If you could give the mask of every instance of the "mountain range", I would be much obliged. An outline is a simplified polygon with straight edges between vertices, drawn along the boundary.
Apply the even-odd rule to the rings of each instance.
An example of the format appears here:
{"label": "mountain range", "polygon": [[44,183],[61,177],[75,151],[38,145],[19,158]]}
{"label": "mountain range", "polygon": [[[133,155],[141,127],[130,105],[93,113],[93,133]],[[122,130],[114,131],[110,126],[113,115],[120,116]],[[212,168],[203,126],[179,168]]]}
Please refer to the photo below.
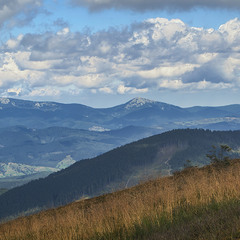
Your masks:
{"label": "mountain range", "polygon": [[109,108],[94,108],[79,104],[64,104],[52,102],[37,102],[22,100],[4,98],[0,98],[0,127],[6,127],[20,125],[30,128],[38,128],[36,129],[51,127],[55,126],[60,127],[76,128],[81,129],[102,131],[118,129],[129,126],[141,126],[161,129],[164,131],[179,128],[187,127],[218,128],[218,130],[229,130],[229,128],[233,130],[239,128],[240,124],[240,105],[231,105],[219,107],[198,107],[184,108],[164,103],[141,98],[135,98],[124,104]]}

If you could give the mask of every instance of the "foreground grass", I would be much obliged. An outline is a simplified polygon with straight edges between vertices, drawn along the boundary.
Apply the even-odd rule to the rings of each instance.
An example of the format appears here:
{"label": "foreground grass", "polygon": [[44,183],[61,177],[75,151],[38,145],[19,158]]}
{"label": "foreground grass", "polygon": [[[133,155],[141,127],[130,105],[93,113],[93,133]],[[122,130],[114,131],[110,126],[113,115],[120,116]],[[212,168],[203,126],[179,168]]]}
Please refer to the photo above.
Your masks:
{"label": "foreground grass", "polygon": [[178,173],[173,176],[150,181],[129,189],[91,199],[81,201],[73,203],[65,207],[49,210],[32,216],[21,218],[0,225],[0,239],[7,240],[27,239],[44,240],[56,239],[61,240],[114,240],[124,239],[128,240],[143,239],[147,240],[166,239],[240,239],[240,160],[234,160],[227,163],[218,165],[212,165],[201,168],[190,168]]}

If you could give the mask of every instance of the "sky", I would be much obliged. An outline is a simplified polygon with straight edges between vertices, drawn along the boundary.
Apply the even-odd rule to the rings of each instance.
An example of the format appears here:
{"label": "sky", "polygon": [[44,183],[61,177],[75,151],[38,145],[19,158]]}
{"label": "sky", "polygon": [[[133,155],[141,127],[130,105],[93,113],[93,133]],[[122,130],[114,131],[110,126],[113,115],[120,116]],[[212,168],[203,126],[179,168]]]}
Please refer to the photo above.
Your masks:
{"label": "sky", "polygon": [[101,0],[0,0],[0,97],[7,97],[38,101],[53,101],[65,103],[79,103],[94,107],[109,107],[124,103],[135,97],[142,97],[183,107],[196,106],[216,106],[232,104],[240,104],[240,0]]}

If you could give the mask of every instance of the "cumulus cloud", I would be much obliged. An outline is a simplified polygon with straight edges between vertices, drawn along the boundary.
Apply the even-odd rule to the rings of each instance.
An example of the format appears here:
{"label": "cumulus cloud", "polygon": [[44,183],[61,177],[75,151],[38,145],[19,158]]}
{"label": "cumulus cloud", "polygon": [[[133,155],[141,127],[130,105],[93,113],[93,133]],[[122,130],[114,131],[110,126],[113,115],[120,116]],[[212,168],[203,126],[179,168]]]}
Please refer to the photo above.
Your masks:
{"label": "cumulus cloud", "polygon": [[143,11],[161,9],[184,11],[191,9],[195,7],[219,8],[230,9],[240,9],[240,4],[239,0],[195,0],[151,0],[145,1],[147,0],[120,0],[122,1],[116,0],[71,0],[72,4],[81,6],[85,6],[92,11],[98,11],[104,9],[108,9],[112,8],[119,9],[130,9],[139,11]]}
{"label": "cumulus cloud", "polygon": [[44,87],[46,88],[41,88],[35,89],[30,92],[29,96],[34,96],[32,97],[38,96],[42,97],[43,96],[56,96],[60,95],[60,91],[59,89],[55,89],[48,87]]}
{"label": "cumulus cloud", "polygon": [[16,38],[10,39],[1,47],[0,56],[0,80],[1,94],[14,94],[20,96],[58,96],[64,93],[75,95],[84,90],[94,93],[100,92],[106,94],[135,94],[164,89],[179,91],[188,89],[192,91],[200,91],[208,89],[240,89],[240,49],[239,45],[240,39],[240,20],[236,18],[226,23],[216,30],[190,27],[178,19],[169,19],[155,18],[134,24],[121,30],[112,28],[108,30],[91,33],[72,32],[66,25],[59,31],[55,33],[32,34],[20,35]]}
{"label": "cumulus cloud", "polygon": [[112,89],[108,87],[103,87],[98,90],[101,92],[110,94],[113,93]]}
{"label": "cumulus cloud", "polygon": [[127,87],[123,85],[119,85],[117,89],[117,92],[120,94],[124,94],[129,93],[133,94],[140,93],[144,93],[148,92],[148,89],[147,88],[139,89],[138,89],[134,87]]}
{"label": "cumulus cloud", "polygon": [[42,3],[42,0],[1,0],[0,3],[0,27],[1,27],[5,24],[7,24],[9,28],[10,27],[18,26],[22,26],[29,23],[36,15],[36,14],[40,7]]}

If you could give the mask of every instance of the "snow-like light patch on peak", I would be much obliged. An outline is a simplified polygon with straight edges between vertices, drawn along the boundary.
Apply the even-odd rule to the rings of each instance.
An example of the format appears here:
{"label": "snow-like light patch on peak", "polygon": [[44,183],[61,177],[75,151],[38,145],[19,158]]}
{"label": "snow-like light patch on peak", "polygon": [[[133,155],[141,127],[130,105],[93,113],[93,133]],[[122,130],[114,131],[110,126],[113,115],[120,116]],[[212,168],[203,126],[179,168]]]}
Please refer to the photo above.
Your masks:
{"label": "snow-like light patch on peak", "polygon": [[59,162],[56,166],[57,169],[64,169],[68,167],[76,162],[71,156],[72,155],[67,155],[63,160]]}
{"label": "snow-like light patch on peak", "polygon": [[0,178],[18,176],[20,176],[34,174],[40,172],[46,172],[44,171],[52,172],[57,171],[57,169],[49,167],[37,166],[33,166],[22,164],[10,162],[8,163],[0,163]]}
{"label": "snow-like light patch on peak", "polygon": [[63,169],[68,167],[76,162],[70,155],[67,155],[63,160],[59,162],[55,168],[51,167],[39,166],[32,166],[24,164],[18,163],[9,162],[7,163],[0,163],[0,178],[10,177],[23,176],[37,173],[44,172],[56,172]]}
{"label": "snow-like light patch on peak", "polygon": [[34,107],[36,108],[49,107],[53,107],[57,105],[53,103],[43,102],[38,103],[40,102],[38,102],[34,104]]}
{"label": "snow-like light patch on peak", "polygon": [[126,109],[137,108],[142,106],[146,104],[151,104],[156,102],[148,99],[142,98],[137,97],[139,98],[135,98],[130,101],[125,107]]}
{"label": "snow-like light patch on peak", "polygon": [[35,103],[35,107],[38,108],[42,107],[43,106],[39,103]]}
{"label": "snow-like light patch on peak", "polygon": [[0,98],[0,103],[3,104],[9,104],[10,103],[10,99],[6,98]]}

